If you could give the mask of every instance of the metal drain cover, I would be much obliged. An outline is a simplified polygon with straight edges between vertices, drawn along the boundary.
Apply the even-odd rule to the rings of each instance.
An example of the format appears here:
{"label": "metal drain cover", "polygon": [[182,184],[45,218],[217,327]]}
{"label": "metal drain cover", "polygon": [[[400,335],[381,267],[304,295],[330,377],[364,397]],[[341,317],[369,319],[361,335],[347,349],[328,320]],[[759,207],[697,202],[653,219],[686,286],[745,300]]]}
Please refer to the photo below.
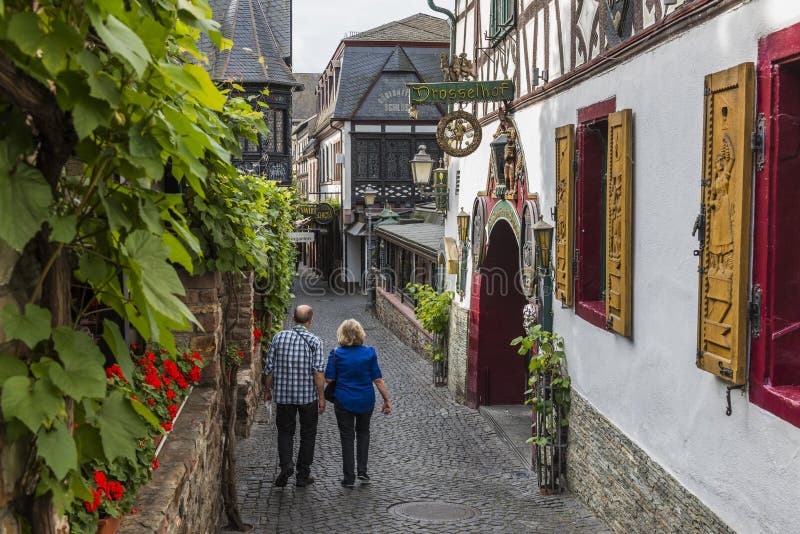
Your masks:
{"label": "metal drain cover", "polygon": [[437,501],[419,501],[413,502],[400,503],[390,507],[388,512],[406,519],[419,520],[433,522],[454,522],[472,519],[479,515],[478,510],[466,505]]}

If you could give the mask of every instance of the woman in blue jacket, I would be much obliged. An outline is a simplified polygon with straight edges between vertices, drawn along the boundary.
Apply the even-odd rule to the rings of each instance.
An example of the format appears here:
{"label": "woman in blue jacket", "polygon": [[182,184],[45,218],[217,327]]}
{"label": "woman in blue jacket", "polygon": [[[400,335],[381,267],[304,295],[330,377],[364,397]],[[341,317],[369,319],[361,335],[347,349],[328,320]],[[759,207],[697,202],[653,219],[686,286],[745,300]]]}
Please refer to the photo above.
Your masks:
{"label": "woman in blue jacket", "polygon": [[[367,470],[370,431],[369,426],[375,403],[374,383],[383,398],[382,414],[391,414],[390,398],[379,367],[374,347],[363,345],[365,333],[360,323],[353,319],[347,319],[338,327],[337,334],[339,346],[331,351],[325,373],[326,382],[336,380],[335,395],[335,412],[339,429],[342,448],[343,470],[342,486],[349,488],[354,487],[356,476],[362,484],[368,484],[370,480]],[[356,460],[354,466],[354,442],[356,442],[355,452]]]}

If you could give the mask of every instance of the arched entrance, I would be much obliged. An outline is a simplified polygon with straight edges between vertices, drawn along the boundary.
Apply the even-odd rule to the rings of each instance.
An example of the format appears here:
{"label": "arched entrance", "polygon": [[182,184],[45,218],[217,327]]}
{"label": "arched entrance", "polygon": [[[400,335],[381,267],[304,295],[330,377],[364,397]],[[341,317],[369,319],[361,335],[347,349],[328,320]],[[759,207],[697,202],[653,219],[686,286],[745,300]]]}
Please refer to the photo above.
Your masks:
{"label": "arched entrance", "polygon": [[518,239],[507,220],[498,220],[491,230],[488,242],[488,249],[479,275],[473,286],[473,291],[477,290],[478,301],[472,309],[477,320],[470,341],[470,369],[472,376],[468,378],[468,403],[474,406],[498,404],[522,404],[527,386],[526,360],[509,344],[511,340],[523,334],[522,321],[522,310],[527,301],[521,291],[518,275],[520,262]]}

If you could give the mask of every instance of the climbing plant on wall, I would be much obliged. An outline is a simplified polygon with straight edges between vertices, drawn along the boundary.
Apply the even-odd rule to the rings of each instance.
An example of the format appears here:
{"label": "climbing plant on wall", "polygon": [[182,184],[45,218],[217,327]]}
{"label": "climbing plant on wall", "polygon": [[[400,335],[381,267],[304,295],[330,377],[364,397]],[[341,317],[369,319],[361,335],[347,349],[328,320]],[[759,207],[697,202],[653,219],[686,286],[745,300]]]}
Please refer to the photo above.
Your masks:
{"label": "climbing plant on wall", "polygon": [[[239,152],[237,138],[267,134],[259,115],[249,103],[214,85],[202,64],[206,59],[198,41],[226,48],[205,0],[70,0],[55,3],[0,0],[0,253],[3,265],[0,290],[4,303],[0,336],[0,403],[2,410],[2,442],[20,464],[19,492],[11,504],[22,521],[36,532],[55,532],[70,507],[93,496],[80,468],[87,456],[108,462],[133,457],[154,419],[151,410],[123,388],[109,386],[104,357],[90,336],[77,328],[91,313],[88,303],[72,297],[76,289],[91,292],[93,302],[112,310],[149,342],[156,342],[175,355],[173,329],[186,329],[195,319],[179,297],[184,293],[176,269],[268,269],[269,253],[276,247],[285,254],[282,240],[257,228],[252,217],[230,222],[244,207],[267,199],[260,224],[277,235],[285,225],[278,191],[251,178],[239,178],[230,156]],[[122,370],[132,368],[129,352],[117,323],[104,321],[101,335]],[[216,206],[225,224],[198,223],[198,216],[214,216],[203,206]],[[169,194],[161,187],[165,176],[182,184],[184,194]],[[87,431],[74,432],[75,423],[87,424]]]}

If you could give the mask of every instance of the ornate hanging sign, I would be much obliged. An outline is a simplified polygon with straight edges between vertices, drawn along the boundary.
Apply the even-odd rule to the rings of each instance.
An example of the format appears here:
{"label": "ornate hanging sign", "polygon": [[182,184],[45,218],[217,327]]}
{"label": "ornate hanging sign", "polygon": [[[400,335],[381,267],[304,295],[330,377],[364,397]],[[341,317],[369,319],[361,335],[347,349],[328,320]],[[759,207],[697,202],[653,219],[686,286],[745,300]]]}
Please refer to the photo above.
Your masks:
{"label": "ornate hanging sign", "polygon": [[468,102],[499,101],[510,101],[514,99],[515,93],[515,88],[512,80],[498,80],[494,81],[467,81],[432,83],[410,83],[406,84],[409,89],[409,101],[410,105],[445,104]]}
{"label": "ornate hanging sign", "polygon": [[462,110],[458,110],[447,114],[439,122],[436,134],[437,143],[443,151],[452,156],[461,157],[468,155],[475,151],[480,144],[482,137],[482,128],[475,115]]}

